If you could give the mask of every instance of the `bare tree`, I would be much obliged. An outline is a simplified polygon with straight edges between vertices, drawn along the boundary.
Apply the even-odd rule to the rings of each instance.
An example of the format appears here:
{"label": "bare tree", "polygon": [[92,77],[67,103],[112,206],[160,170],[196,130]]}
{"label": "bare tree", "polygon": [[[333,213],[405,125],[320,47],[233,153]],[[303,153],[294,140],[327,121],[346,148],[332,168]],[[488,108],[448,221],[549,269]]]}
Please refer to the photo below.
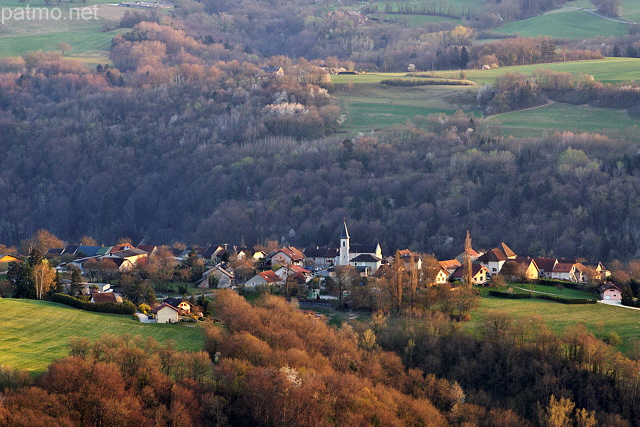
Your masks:
{"label": "bare tree", "polygon": [[473,278],[471,257],[472,243],[469,231],[467,229],[464,247],[463,264],[463,280],[466,286],[471,287],[473,283]]}
{"label": "bare tree", "polygon": [[36,292],[36,299],[43,299],[43,297],[51,288],[55,280],[56,275],[54,270],[49,264],[47,260],[41,260],[43,261],[33,266],[33,274]]}

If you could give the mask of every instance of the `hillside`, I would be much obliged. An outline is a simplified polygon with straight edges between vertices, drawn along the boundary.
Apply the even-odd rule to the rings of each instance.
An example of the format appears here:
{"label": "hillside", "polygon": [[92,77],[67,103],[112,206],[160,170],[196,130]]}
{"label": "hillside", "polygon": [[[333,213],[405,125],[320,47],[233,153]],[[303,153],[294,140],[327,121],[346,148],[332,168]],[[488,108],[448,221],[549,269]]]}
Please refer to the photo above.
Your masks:
{"label": "hillside", "polygon": [[0,364],[34,372],[42,372],[52,362],[69,354],[69,340],[74,337],[83,337],[95,341],[103,335],[139,335],[152,338],[162,343],[173,341],[177,349],[190,351],[201,350],[204,344],[204,337],[201,329],[192,324],[165,325],[141,323],[126,316],[87,312],[50,302],[31,300],[0,299],[0,308],[4,314],[0,320]]}

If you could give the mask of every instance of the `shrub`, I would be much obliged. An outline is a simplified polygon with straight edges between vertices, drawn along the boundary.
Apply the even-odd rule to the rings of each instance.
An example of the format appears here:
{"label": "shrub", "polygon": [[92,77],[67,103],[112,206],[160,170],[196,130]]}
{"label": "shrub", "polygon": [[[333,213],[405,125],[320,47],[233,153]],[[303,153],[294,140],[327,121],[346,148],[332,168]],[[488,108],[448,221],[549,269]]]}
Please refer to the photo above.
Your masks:
{"label": "shrub", "polygon": [[516,293],[506,292],[491,290],[488,294],[495,297],[514,299],[521,299],[534,298],[548,300],[565,304],[594,304],[598,301],[594,299],[580,298],[568,298],[560,296],[550,295],[545,294],[525,293]]}
{"label": "shrub", "polygon": [[78,299],[65,294],[55,293],[52,298],[53,301],[87,311],[107,313],[118,314],[125,314],[130,315],[135,313],[136,309],[135,305],[131,301],[126,301],[122,303],[94,303],[84,302]]}

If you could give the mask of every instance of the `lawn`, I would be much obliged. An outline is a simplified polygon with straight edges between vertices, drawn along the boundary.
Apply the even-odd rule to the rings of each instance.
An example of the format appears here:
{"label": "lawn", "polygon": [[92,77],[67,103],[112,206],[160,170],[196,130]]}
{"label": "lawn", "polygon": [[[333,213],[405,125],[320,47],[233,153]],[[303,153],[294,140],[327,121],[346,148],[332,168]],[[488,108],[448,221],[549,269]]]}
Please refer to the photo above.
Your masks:
{"label": "lawn", "polygon": [[599,36],[622,36],[628,34],[627,24],[607,20],[596,16],[586,11],[571,8],[570,7],[555,10],[527,19],[508,23],[495,30],[507,34],[516,34],[525,37],[547,36],[555,38],[581,39]]}
{"label": "lawn", "polygon": [[624,352],[632,350],[633,344],[640,336],[640,310],[636,310],[620,307],[609,306],[604,304],[574,305],[569,305],[548,301],[532,299],[526,300],[505,299],[490,297],[482,297],[481,305],[473,314],[473,320],[465,324],[465,328],[472,329],[478,325],[490,309],[509,313],[515,318],[525,318],[534,315],[539,315],[544,318],[547,324],[556,334],[562,334],[567,327],[582,323],[593,333],[597,336],[601,336],[605,333],[611,331],[617,332],[623,341],[619,349]]}
{"label": "lawn", "polygon": [[140,323],[127,316],[88,312],[49,302],[30,300],[0,299],[3,315],[0,321],[0,365],[2,364],[34,372],[43,372],[48,364],[67,355],[69,350],[68,342],[71,337],[84,337],[95,340],[106,334],[119,335],[127,334],[151,337],[161,342],[173,340],[177,349],[190,351],[201,350],[204,345],[202,330],[194,324],[182,324],[164,325]]}

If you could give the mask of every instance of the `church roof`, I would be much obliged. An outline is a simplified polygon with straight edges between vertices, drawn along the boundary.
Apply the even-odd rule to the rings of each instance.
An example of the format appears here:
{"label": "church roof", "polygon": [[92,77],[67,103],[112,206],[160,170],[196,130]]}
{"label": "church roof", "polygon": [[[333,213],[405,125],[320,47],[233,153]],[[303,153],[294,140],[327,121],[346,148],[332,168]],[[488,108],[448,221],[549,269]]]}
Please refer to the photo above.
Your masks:
{"label": "church roof", "polygon": [[346,239],[350,238],[347,227],[346,222],[346,220],[343,224],[343,227],[341,232],[340,239]]}

